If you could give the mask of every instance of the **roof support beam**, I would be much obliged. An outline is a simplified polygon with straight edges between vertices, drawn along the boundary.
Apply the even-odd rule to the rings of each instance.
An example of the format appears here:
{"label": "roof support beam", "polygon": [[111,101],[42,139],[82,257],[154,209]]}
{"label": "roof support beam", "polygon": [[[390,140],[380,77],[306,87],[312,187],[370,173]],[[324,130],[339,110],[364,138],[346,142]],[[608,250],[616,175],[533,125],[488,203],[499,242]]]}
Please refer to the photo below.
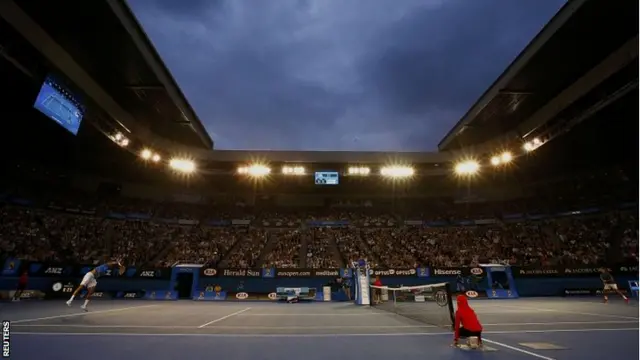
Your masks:
{"label": "roof support beam", "polygon": [[135,135],[143,139],[149,139],[151,135],[149,130],[138,125],[133,117],[118,105],[116,101],[89,76],[60,45],[55,42],[49,35],[12,0],[0,1],[0,16],[19,32],[29,42],[49,60],[52,64],[90,97],[100,107],[122,126],[123,130],[130,132],[135,132]]}
{"label": "roof support beam", "polygon": [[552,119],[565,109],[585,95],[604,81],[622,69],[630,63],[637,60],[639,55],[638,50],[638,44],[639,38],[636,36],[610,55],[580,78],[543,106],[530,117],[522,122],[517,129],[497,138],[488,141],[476,147],[477,152],[492,152],[501,144],[528,137],[537,129]]}
{"label": "roof support beam", "polygon": [[156,91],[164,91],[164,87],[161,85],[125,85],[124,88],[131,90]]}
{"label": "roof support beam", "polygon": [[447,134],[441,141],[437,147],[441,150],[446,148],[456,136],[462,127],[476,117],[497,94],[503,89],[507,88],[509,83],[529,62],[544,45],[571,16],[585,4],[589,0],[570,0],[551,20],[516,59],[479,99],[463,117]]}
{"label": "roof support beam", "polygon": [[178,87],[175,81],[160,59],[152,45],[146,39],[146,35],[132,13],[128,6],[122,0],[106,0],[116,16],[131,37],[135,45],[153,72],[164,86],[171,99],[180,111],[184,122],[189,122],[192,129],[199,137],[203,145],[209,148],[213,148],[214,144],[211,138],[193,110],[186,100],[184,95]]}
{"label": "roof support beam", "polygon": [[528,136],[542,125],[554,117],[573,103],[578,100],[604,81],[638,58],[638,44],[639,38],[637,36],[627,42],[617,50],[566,89],[518,126],[518,133],[525,134],[523,137]]}

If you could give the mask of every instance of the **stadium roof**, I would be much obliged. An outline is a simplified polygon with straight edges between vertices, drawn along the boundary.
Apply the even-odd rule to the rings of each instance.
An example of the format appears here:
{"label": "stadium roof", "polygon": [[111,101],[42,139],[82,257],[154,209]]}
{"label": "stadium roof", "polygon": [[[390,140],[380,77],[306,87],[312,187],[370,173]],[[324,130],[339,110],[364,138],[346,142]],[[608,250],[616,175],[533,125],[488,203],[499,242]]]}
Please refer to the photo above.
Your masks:
{"label": "stadium roof", "polygon": [[[356,164],[426,164],[437,166],[456,161],[468,154],[463,147],[485,142],[485,150],[479,147],[472,148],[472,155],[497,151],[492,140],[506,133],[513,138],[517,138],[577,107],[579,112],[599,101],[600,87],[638,56],[637,2],[613,2],[601,9],[603,1],[593,0],[574,0],[569,2],[483,96],[440,145],[441,152],[419,153],[284,151],[239,151],[211,150],[212,142],[171,77],[123,0],[98,0],[73,3],[74,9],[61,8],[43,0],[16,3],[9,0],[0,2],[0,15],[18,31],[56,67],[67,76],[114,119],[130,130],[138,146],[152,146],[163,154],[163,160],[175,155],[187,156],[197,161],[200,167],[215,167],[213,163],[241,163],[260,161],[272,163]],[[87,35],[73,33],[76,28],[86,29]],[[608,87],[616,89],[620,84],[616,83]],[[72,14],[83,13],[77,20]],[[101,33],[98,28],[110,29]],[[637,87],[637,64],[635,78]],[[593,18],[599,19],[595,25]]]}
{"label": "stadium roof", "polygon": [[9,0],[0,2],[0,15],[46,57],[48,61],[83,91],[101,108],[126,129],[149,142],[158,143],[158,136],[169,140],[162,143],[208,149],[213,148],[213,142],[148,38],[126,4],[124,0],[101,0],[62,2],[55,2],[44,0],[33,0],[17,2]]}
{"label": "stadium roof", "polygon": [[482,144],[488,145],[500,135],[506,135],[502,140],[521,138],[553,118],[568,106],[634,60],[637,62],[638,48],[638,1],[571,0],[553,18],[439,143],[439,149],[443,151]]}

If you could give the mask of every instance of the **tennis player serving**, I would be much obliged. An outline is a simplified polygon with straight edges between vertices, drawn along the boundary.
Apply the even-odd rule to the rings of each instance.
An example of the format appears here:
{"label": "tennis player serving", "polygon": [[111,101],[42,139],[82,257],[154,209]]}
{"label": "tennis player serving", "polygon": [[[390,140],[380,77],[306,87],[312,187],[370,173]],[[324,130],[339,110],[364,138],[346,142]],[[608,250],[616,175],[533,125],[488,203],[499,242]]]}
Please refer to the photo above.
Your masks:
{"label": "tennis player serving", "polygon": [[74,292],[71,297],[66,303],[70,307],[74,299],[77,295],[83,288],[87,288],[87,294],[84,303],[81,307],[84,311],[88,311],[87,307],[89,303],[91,295],[93,294],[97,285],[96,279],[101,276],[107,273],[108,271],[118,265],[120,275],[124,274],[125,268],[119,261],[111,261],[97,267],[86,273],[81,282]]}
{"label": "tennis player serving", "polygon": [[625,302],[629,303],[629,300],[618,288],[614,278],[607,270],[606,268],[600,268],[600,278],[603,283],[603,289],[604,303],[608,303],[608,297],[607,293],[612,291],[618,293],[625,301]]}

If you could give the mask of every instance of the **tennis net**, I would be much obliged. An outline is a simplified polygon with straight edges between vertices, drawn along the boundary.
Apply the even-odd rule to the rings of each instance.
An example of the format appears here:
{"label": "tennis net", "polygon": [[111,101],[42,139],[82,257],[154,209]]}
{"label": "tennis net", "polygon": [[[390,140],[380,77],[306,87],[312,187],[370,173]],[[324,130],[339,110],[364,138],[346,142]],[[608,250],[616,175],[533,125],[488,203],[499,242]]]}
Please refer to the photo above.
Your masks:
{"label": "tennis net", "polygon": [[370,285],[371,306],[375,308],[395,313],[399,315],[431,325],[451,329],[453,325],[454,316],[453,313],[453,306],[448,282],[436,284],[415,286],[399,287],[376,286]]}

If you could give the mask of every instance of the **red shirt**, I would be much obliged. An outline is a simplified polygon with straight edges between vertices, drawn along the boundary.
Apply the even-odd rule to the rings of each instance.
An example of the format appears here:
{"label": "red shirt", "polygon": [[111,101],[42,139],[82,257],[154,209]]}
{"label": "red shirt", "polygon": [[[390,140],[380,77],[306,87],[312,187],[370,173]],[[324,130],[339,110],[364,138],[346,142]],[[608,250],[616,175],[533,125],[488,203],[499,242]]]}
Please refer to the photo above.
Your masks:
{"label": "red shirt", "polygon": [[474,331],[475,332],[483,330],[482,326],[479,321],[475,312],[469,305],[466,296],[462,295],[458,295],[457,300],[458,308],[455,315],[455,340],[459,339],[459,330],[461,326],[470,331]]}
{"label": "red shirt", "polygon": [[24,285],[26,285],[28,281],[28,277],[27,274],[22,274],[19,279],[19,284]]}
{"label": "red shirt", "polygon": [[375,286],[383,286],[381,281],[382,280],[378,279],[372,284]]}

